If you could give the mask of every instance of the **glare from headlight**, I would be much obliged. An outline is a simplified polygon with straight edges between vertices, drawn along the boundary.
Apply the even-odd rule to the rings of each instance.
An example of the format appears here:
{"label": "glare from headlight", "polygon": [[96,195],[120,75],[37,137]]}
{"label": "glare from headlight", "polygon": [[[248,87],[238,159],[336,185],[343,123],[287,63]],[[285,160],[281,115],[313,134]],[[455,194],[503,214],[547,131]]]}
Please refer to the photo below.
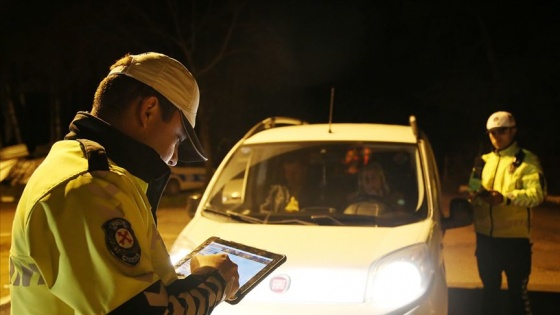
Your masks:
{"label": "glare from headlight", "polygon": [[376,278],[376,284],[373,289],[373,302],[391,305],[399,304],[403,300],[412,300],[418,297],[422,293],[421,282],[421,276],[419,270],[412,264],[405,262],[395,262],[383,267],[383,270],[378,270],[378,274]]}
{"label": "glare from headlight", "polygon": [[411,303],[422,296],[429,287],[434,272],[434,268],[430,258],[428,250],[425,244],[418,244],[403,249],[388,255],[374,263],[370,271],[370,276],[367,289],[366,298],[373,306],[375,314],[389,312],[405,306]]}
{"label": "glare from headlight", "polygon": [[184,257],[189,253],[190,253],[190,250],[186,249],[180,249],[170,254],[170,260],[173,266],[174,265],[178,262],[178,261]]}

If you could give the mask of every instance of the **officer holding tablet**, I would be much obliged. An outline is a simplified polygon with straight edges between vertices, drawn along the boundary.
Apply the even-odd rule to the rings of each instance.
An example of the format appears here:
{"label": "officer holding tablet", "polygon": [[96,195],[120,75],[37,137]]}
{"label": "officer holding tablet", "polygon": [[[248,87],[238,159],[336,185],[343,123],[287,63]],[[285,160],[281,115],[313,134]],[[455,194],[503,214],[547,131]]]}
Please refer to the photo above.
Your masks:
{"label": "officer holding tablet", "polygon": [[546,183],[542,168],[537,155],[526,149],[519,146],[516,140],[517,126],[513,114],[503,111],[492,113],[487,122],[487,133],[494,150],[482,156],[483,165],[480,183],[482,188],[476,190],[472,198],[476,236],[476,254],[479,274],[483,285],[482,314],[500,314],[500,292],[503,272],[507,276],[508,290],[511,298],[513,314],[531,314],[531,306],[528,298],[527,289],[531,267],[532,245],[530,240],[531,228],[531,210],[543,202],[546,196]]}
{"label": "officer holding tablet", "polygon": [[178,279],[164,243],[156,227],[156,211],[171,170],[178,160],[187,161],[207,160],[193,129],[199,102],[199,89],[194,77],[179,61],[159,53],[147,53],[138,55],[126,55],[113,65],[110,72],[100,83],[95,94],[91,112],[78,112],[65,139],[55,143],[44,161],[31,177],[18,204],[13,224],[10,256],[11,314],[210,314],[218,304],[234,295],[239,287],[238,266],[225,254],[195,256],[191,262],[192,275]]}

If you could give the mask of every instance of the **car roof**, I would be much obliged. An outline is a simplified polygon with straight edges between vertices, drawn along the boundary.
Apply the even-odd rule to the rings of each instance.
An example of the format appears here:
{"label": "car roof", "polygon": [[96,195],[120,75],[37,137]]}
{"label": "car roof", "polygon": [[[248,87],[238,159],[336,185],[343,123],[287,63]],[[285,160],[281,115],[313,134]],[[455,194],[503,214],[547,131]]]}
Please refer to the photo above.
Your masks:
{"label": "car roof", "polygon": [[284,126],[267,129],[259,132],[247,138],[244,144],[257,144],[275,142],[293,142],[316,141],[366,141],[381,142],[404,143],[414,144],[417,140],[414,134],[412,126],[363,123],[337,123],[333,124],[307,124],[291,126]]}

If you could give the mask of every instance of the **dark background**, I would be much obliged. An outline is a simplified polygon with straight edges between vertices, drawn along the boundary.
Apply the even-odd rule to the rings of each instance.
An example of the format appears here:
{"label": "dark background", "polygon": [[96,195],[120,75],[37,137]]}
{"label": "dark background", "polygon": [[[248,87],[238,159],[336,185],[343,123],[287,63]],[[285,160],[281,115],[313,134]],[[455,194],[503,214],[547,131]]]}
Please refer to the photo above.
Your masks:
{"label": "dark background", "polygon": [[[34,154],[42,154],[40,149],[63,137],[76,110],[89,110],[94,91],[112,63],[125,54],[158,51],[180,60],[193,72],[201,87],[201,102],[196,128],[215,166],[236,141],[254,124],[270,116],[293,116],[313,122],[328,122],[331,88],[335,89],[333,122],[374,122],[408,124],[409,115],[415,115],[433,144],[444,179],[456,183],[465,183],[475,155],[490,148],[485,129],[486,119],[494,110],[512,111],[518,122],[520,144],[541,156],[551,193],[560,193],[560,169],[556,165],[560,158],[560,129],[557,115],[560,98],[560,1],[531,1],[404,0],[360,1],[299,0],[197,1],[39,1],[33,2],[0,0],[0,97],[2,126],[1,147],[25,142]],[[14,108],[16,120],[11,119],[9,108]]]}

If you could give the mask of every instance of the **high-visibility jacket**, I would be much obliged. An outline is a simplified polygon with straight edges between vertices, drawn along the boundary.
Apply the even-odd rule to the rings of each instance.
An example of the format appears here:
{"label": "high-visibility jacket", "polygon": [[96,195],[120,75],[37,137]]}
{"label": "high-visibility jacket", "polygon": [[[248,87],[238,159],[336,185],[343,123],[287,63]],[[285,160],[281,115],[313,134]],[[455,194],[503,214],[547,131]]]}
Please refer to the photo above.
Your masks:
{"label": "high-visibility jacket", "polygon": [[[224,298],[224,280],[214,268],[203,268],[194,275],[179,280],[171,263],[168,252],[156,226],[155,211],[170,170],[154,150],[120,133],[102,121],[85,113],[79,113],[71,125],[71,132],[67,138],[54,144],[48,155],[31,177],[25,188],[17,208],[12,228],[12,246],[10,252],[11,314],[122,314],[207,314]],[[151,185],[160,186],[152,192]]]}
{"label": "high-visibility jacket", "polygon": [[517,238],[530,238],[532,208],[537,206],[545,200],[546,194],[546,182],[538,157],[530,151],[520,148],[516,142],[502,150],[489,153],[481,156],[485,163],[482,172],[482,185],[485,189],[499,191],[504,197],[503,202],[498,205],[492,206],[478,198],[473,199],[474,222],[475,232],[494,237]]}

